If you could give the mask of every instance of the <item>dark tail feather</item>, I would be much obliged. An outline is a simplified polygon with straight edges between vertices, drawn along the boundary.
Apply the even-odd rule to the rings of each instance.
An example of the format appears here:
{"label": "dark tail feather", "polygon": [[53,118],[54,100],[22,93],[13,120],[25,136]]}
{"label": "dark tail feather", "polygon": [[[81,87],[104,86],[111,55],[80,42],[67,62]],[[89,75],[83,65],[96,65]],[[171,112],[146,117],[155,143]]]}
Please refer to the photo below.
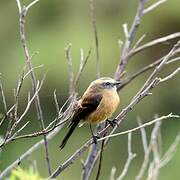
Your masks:
{"label": "dark tail feather", "polygon": [[68,132],[64,138],[60,146],[60,147],[62,150],[65,146],[68,140],[77,126],[79,124],[80,120],[78,119],[74,119],[69,126],[70,128]]}

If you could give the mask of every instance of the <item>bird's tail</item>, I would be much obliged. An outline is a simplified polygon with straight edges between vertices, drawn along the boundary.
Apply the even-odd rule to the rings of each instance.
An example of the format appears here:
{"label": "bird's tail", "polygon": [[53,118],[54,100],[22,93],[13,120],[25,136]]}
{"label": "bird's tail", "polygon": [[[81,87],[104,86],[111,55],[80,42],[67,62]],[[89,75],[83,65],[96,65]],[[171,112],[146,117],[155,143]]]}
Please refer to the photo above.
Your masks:
{"label": "bird's tail", "polygon": [[72,119],[74,120],[70,123],[69,128],[70,128],[68,132],[62,141],[61,146],[60,144],[60,148],[63,149],[65,146],[68,140],[72,134],[79,123],[80,121],[80,119]]}

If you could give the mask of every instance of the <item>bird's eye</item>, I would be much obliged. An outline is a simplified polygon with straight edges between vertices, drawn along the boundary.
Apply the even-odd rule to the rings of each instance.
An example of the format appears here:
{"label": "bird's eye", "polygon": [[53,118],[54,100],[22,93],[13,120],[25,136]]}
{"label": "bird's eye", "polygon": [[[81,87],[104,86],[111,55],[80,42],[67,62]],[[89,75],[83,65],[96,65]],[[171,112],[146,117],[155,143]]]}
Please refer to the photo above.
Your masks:
{"label": "bird's eye", "polygon": [[104,85],[106,86],[110,86],[112,84],[109,82],[105,82]]}

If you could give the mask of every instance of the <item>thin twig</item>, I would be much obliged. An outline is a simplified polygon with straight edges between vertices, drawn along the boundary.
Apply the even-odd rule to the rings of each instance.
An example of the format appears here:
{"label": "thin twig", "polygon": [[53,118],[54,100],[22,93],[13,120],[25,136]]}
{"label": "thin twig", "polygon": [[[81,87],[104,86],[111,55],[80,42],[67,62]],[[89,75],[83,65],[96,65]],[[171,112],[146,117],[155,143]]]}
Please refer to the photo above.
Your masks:
{"label": "thin twig", "polygon": [[124,178],[128,171],[130,164],[132,161],[136,156],[136,154],[134,153],[132,153],[132,147],[131,146],[132,142],[131,138],[132,140],[131,136],[132,138],[132,133],[130,133],[132,132],[128,133],[128,157],[122,172],[117,179],[118,180],[122,180]]}
{"label": "thin twig", "polygon": [[2,83],[1,78],[0,80],[0,87],[2,99],[3,104],[5,113],[7,112],[7,105],[5,96]]}
{"label": "thin twig", "polygon": [[[140,128],[142,141],[144,151],[144,155],[146,153],[148,149],[147,138],[146,132],[144,127],[142,127]],[[142,122],[139,116],[137,119],[139,127],[140,126],[142,126]]]}
{"label": "thin twig", "polygon": [[174,58],[166,62],[166,64],[169,64],[180,60],[180,57],[175,57],[177,58]]}
{"label": "thin twig", "polygon": [[57,118],[59,115],[60,109],[59,104],[57,99],[56,90],[55,88],[53,95],[54,97],[55,106],[56,108]]}
{"label": "thin twig", "polygon": [[138,126],[135,128],[133,128],[129,130],[118,133],[112,134],[113,135],[108,135],[97,140],[100,141],[101,141],[105,139],[114,137],[130,133],[131,132],[133,132],[145,127],[149,126],[155,123],[155,122],[163,120],[169,118],[179,118],[179,116],[177,115],[173,115],[171,112],[170,114],[163,116],[160,117],[155,119],[140,126]]}
{"label": "thin twig", "polygon": [[[141,180],[147,167],[149,160],[149,158],[152,148],[150,144],[147,149],[144,153],[144,159],[141,166],[139,171],[136,177],[135,176],[135,180]],[[141,135],[142,137],[142,134]]]}
{"label": "thin twig", "polygon": [[12,138],[19,134],[29,123],[31,121],[27,121],[24,125],[13,134],[10,138],[6,140],[6,144],[7,142],[8,141]]}
{"label": "thin twig", "polygon": [[[26,39],[25,26],[26,15],[29,9],[38,2],[38,0],[32,1],[27,7],[23,6],[23,9],[20,2],[20,0],[16,0],[19,12],[19,17],[20,15],[19,21],[21,42],[25,57],[26,63],[28,67],[29,71],[32,70],[31,72],[31,76],[33,92],[35,92],[36,86],[37,86],[37,82],[35,74],[32,67],[33,67],[32,64],[31,57],[28,48]],[[43,115],[41,106],[39,96],[37,93],[35,100],[35,103],[38,119],[39,120],[41,129],[43,130],[45,126],[44,123]],[[43,138],[44,138],[45,152],[45,156],[48,168],[49,174],[51,174],[51,167],[50,163],[48,150],[48,146],[46,138],[46,135],[44,135]]]}
{"label": "thin twig", "polygon": [[127,23],[125,23],[122,25],[125,37],[128,38],[129,32],[128,31],[128,27]]}
{"label": "thin twig", "polygon": [[20,0],[16,0],[17,6],[19,11],[19,15],[22,11]]}
{"label": "thin twig", "polygon": [[143,14],[146,14],[153,10],[163,3],[164,3],[168,0],[160,0],[158,1],[147,8],[143,10]]}
{"label": "thin twig", "polygon": [[[98,154],[97,152],[96,159],[99,157],[98,172],[97,170],[96,179],[97,180],[99,179],[102,167],[103,154],[105,143],[104,139],[101,144],[101,148],[100,149]],[[107,120],[104,124],[103,122],[102,125],[97,128],[97,131],[102,130],[104,126],[105,128],[107,125]],[[104,138],[106,136],[106,132],[103,136]]]}
{"label": "thin twig", "polygon": [[97,78],[101,77],[100,76],[100,65],[99,50],[99,43],[97,29],[96,22],[95,9],[94,0],[90,0],[90,7],[91,21],[93,29],[95,41],[96,51],[96,68]]}
{"label": "thin twig", "polygon": [[[82,174],[82,180],[88,180],[90,177],[97,161],[100,154],[100,150],[99,149],[98,144],[94,144],[93,144],[91,149],[90,147],[90,149],[85,162],[84,163]],[[97,125],[96,128],[96,132],[97,132],[103,129],[104,127],[104,123],[101,123]],[[102,149],[102,146],[101,147]]]}
{"label": "thin twig", "polygon": [[7,112],[3,117],[0,123],[0,127],[1,127],[7,118],[13,110],[15,107],[15,105],[13,105]]}
{"label": "thin twig", "polygon": [[27,4],[26,9],[27,11],[34,5],[38,2],[39,2],[39,0],[36,0],[32,1],[28,6]]}
{"label": "thin twig", "polygon": [[[1,179],[7,175],[8,174],[9,174],[11,170],[19,164],[19,162],[20,162],[25,159],[30,155],[36,150],[41,147],[44,143],[44,139],[41,140],[35,144],[26,151],[18,158],[6,168],[6,169],[2,171],[0,175],[0,179]],[[61,124],[52,131],[47,135],[47,140],[51,140],[54,136],[56,136],[62,128],[64,124]],[[66,120],[66,117],[68,117],[70,116],[68,115],[72,113],[75,102],[75,101],[76,100],[71,98],[72,101],[71,102],[69,106],[63,114],[63,116]]]}
{"label": "thin twig", "polygon": [[[144,84],[138,92],[136,96],[134,96],[134,99],[141,94],[144,89],[146,89],[147,86],[151,83],[153,79],[159,72],[166,63],[172,56],[177,49],[179,48],[180,42],[179,40],[168,53],[166,56],[164,56],[162,61],[156,66],[154,70],[148,78]],[[160,79],[159,80],[160,82]]]}
{"label": "thin twig", "polygon": [[80,61],[79,70],[76,75],[73,81],[74,81],[73,84],[73,88],[75,89],[79,81],[80,77],[82,73],[89,58],[91,54],[91,48],[90,48],[86,57],[85,58],[84,60],[83,50],[81,48],[81,56]]}
{"label": "thin twig", "polygon": [[[41,140],[35,144],[26,151],[24,152],[26,153],[21,154],[21,156],[19,157],[4,170],[2,171],[0,175],[0,179],[2,179],[10,173],[12,169],[18,165],[21,161],[28,158],[29,156],[30,155],[36,150],[41,147],[44,143],[44,139]],[[48,141],[53,138],[56,134],[58,134],[62,127],[58,127],[58,128],[49,134],[47,135],[47,139]]]}
{"label": "thin twig", "polygon": [[116,168],[117,167],[112,167],[110,177],[109,179],[111,180],[115,180]]}
{"label": "thin twig", "polygon": [[[17,116],[17,105],[19,104],[17,104],[19,93],[20,95],[20,91],[24,80],[25,80],[32,70],[28,71],[25,75],[23,70],[22,76],[20,76],[16,90],[15,95],[15,104],[8,110],[7,111],[3,118],[2,119],[0,123],[0,127],[1,127],[6,119],[13,110],[14,110],[15,116]],[[39,65],[41,66],[34,67],[33,69],[37,69],[38,68],[43,67],[43,65]],[[10,123],[8,126],[10,127]],[[18,117],[13,117],[16,118]]]}
{"label": "thin twig", "polygon": [[[141,75],[146,72],[158,65],[162,62],[165,56],[161,58],[146,66],[138,70],[138,71],[122,80],[122,82],[120,86],[119,85],[118,90],[120,90],[126,86],[133,81],[133,80]],[[180,57],[178,57],[167,61],[165,64],[166,65],[168,65],[169,64],[177,61],[180,60]],[[179,54],[179,50],[177,51],[176,51],[171,55],[170,55],[169,59],[170,58],[177,54],[178,52]]]}
{"label": "thin twig", "polygon": [[116,70],[115,75],[114,74],[115,79],[119,80],[122,76],[123,71],[125,70],[126,64],[127,64],[129,59],[128,55],[131,47],[132,45],[133,39],[134,41],[135,34],[137,31],[139,27],[141,21],[142,15],[143,17],[143,12],[145,4],[148,1],[146,0],[140,0],[139,3],[136,14],[130,29],[128,33],[128,37],[126,34],[127,37],[124,44],[121,57],[120,60],[120,62]]}
{"label": "thin twig", "polygon": [[177,32],[172,34],[159,38],[158,38],[147,43],[143,45],[136,48],[133,48],[129,53],[129,55],[130,57],[144,50],[159,44],[162,44],[169,41],[170,40],[175,39],[180,37],[180,32]]}
{"label": "thin twig", "polygon": [[137,41],[134,46],[133,49],[136,49],[144,39],[146,36],[146,34],[143,34]]}
{"label": "thin twig", "polygon": [[73,90],[73,85],[74,75],[72,65],[72,61],[71,50],[72,44],[70,43],[65,49],[66,58],[68,62],[68,66],[69,80],[69,95],[73,94],[74,93]]}
{"label": "thin twig", "polygon": [[43,84],[44,81],[44,77],[40,84],[38,83],[40,82],[37,82],[37,86],[35,94],[33,95],[31,99],[27,98],[29,99],[25,109],[21,116],[18,118],[18,120],[14,122],[14,123],[8,132],[6,136],[5,140],[1,145],[0,143],[0,147],[1,147],[10,141],[11,141],[12,136],[11,138],[11,136],[13,132],[17,126],[21,121],[27,113],[32,103],[39,92]]}
{"label": "thin twig", "polygon": [[148,178],[147,178],[148,180],[157,179],[159,174],[159,171],[160,167],[159,169],[160,157],[158,143],[158,136],[161,125],[161,121],[158,121],[155,125],[153,130],[151,134],[151,140],[150,145],[152,149],[153,157],[153,159],[149,166],[148,174]]}
{"label": "thin twig", "polygon": [[165,77],[160,79],[160,82],[164,82],[174,77],[174,76],[180,72],[180,67],[177,68],[177,69],[172,72],[172,73]]}
{"label": "thin twig", "polygon": [[177,149],[178,144],[179,146],[180,140],[180,132],[176,137],[174,141],[164,155],[161,159],[160,166],[160,168],[164,167],[172,158],[174,155]]}
{"label": "thin twig", "polygon": [[[46,134],[48,134],[58,127],[63,125],[68,121],[69,121],[70,118],[73,113],[72,111],[73,111],[74,102],[71,103],[65,112],[61,114],[62,111],[66,104],[67,104],[68,100],[63,104],[63,105],[59,111],[59,116],[55,118],[52,122],[50,122],[48,126],[42,131],[35,132],[31,134],[22,135],[16,136],[18,134],[14,134],[11,138],[10,136],[3,144],[0,144],[0,148],[1,147],[10,142],[13,141],[20,139],[27,138],[31,138],[40,136]],[[28,103],[30,101],[29,99]],[[59,123],[57,122],[60,121]]]}
{"label": "thin twig", "polygon": [[97,156],[97,154],[99,155],[99,153],[97,145],[95,145],[93,144],[92,148],[89,149],[89,152],[85,162],[84,161],[82,175],[82,180],[87,180],[89,179],[91,174],[92,174],[93,169],[97,161],[99,156]]}

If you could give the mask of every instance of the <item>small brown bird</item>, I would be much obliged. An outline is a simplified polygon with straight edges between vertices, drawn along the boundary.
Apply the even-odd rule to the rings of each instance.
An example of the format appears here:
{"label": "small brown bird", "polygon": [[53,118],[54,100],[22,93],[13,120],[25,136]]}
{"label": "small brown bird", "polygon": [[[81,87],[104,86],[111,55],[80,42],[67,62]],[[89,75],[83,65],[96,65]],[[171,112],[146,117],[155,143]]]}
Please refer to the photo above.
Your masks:
{"label": "small brown bird", "polygon": [[108,77],[104,77],[102,78],[96,79],[95,81],[91,82],[91,83],[79,101],[71,122],[69,126],[68,127],[70,128],[68,132],[64,138],[60,146],[61,150],[65,146],[69,138],[72,134],[75,129],[82,119],[83,122],[96,123],[98,123],[109,119],[115,111],[118,106],[120,99],[119,101],[119,96],[117,92],[117,87],[120,83],[120,82]]}

